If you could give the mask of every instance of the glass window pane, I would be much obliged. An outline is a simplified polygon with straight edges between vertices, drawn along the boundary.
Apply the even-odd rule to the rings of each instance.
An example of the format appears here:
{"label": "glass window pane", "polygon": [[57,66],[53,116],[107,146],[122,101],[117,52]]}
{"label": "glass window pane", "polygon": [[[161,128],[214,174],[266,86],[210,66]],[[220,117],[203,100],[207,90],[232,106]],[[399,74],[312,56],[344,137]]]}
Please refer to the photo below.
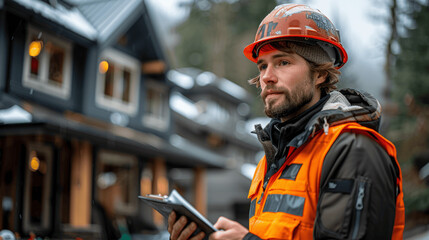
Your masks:
{"label": "glass window pane", "polygon": [[158,118],[163,118],[164,108],[164,93],[158,90],[149,88],[147,92],[146,109],[147,114],[151,115]]}
{"label": "glass window pane", "polygon": [[130,102],[130,90],[131,74],[129,70],[128,69],[124,69],[123,74],[123,83],[122,81],[123,87],[122,100],[127,103]]}
{"label": "glass window pane", "polygon": [[114,76],[115,68],[113,64],[110,64],[108,69],[106,73],[105,74],[105,82],[104,95],[106,96],[113,97],[114,83]]}
{"label": "glass window pane", "polygon": [[38,56],[36,57],[31,57],[30,70],[31,75],[35,76],[37,78],[39,75],[39,60]]}
{"label": "glass window pane", "polygon": [[[130,194],[135,194],[130,192],[131,191],[130,186],[134,185],[136,184],[131,182],[131,178],[132,172],[136,169],[133,169],[126,165],[122,166],[107,164],[103,166],[103,172],[99,176],[100,182],[104,181],[109,182],[109,180],[105,180],[110,177],[110,182],[111,186],[106,185],[99,189],[101,195],[104,195],[105,198],[111,200],[111,197],[117,198],[126,205],[130,203]],[[114,201],[112,201],[112,207],[111,211],[114,211]]]}
{"label": "glass window pane", "polygon": [[46,50],[49,54],[49,73],[48,78],[51,83],[53,82],[56,85],[61,86],[63,82],[63,68],[64,64],[65,52],[63,48],[56,46],[49,42],[46,45]]}
{"label": "glass window pane", "polygon": [[110,217],[116,218],[115,217],[133,214],[135,213],[137,201],[138,177],[138,173],[137,162],[135,158],[129,155],[104,152],[102,151],[100,155],[100,159],[96,176],[97,176],[96,193],[96,198],[108,213]]}
{"label": "glass window pane", "polygon": [[146,106],[146,110],[147,114],[152,115],[154,115],[156,111],[156,105],[157,100],[155,91],[152,89],[148,89],[147,94]]}

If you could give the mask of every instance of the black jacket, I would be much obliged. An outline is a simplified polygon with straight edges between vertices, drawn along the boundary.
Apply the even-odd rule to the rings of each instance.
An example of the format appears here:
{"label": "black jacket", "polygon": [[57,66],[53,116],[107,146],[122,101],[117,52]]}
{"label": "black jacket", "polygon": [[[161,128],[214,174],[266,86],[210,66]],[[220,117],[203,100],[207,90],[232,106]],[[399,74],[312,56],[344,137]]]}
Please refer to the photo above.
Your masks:
{"label": "black jacket", "polygon": [[[323,164],[317,214],[314,226],[314,239],[391,239],[395,216],[396,193],[397,189],[396,182],[399,171],[394,162],[380,145],[370,138],[363,135],[352,133],[343,133],[337,139],[326,156]],[[267,170],[266,179],[277,171],[284,162],[287,149],[291,146],[298,148],[306,142],[311,134],[318,130],[340,123],[353,121],[365,126],[378,130],[380,120],[381,108],[377,100],[368,94],[349,89],[335,91],[321,98],[321,100],[312,107],[293,119],[283,123],[278,120],[274,119],[263,129],[256,125],[256,133],[265,150],[268,166],[273,166]],[[364,180],[370,187],[369,203],[365,203],[362,216],[364,220],[356,221],[356,215],[350,199],[356,196],[358,189],[346,194],[342,192],[333,192],[329,190],[329,184],[336,183],[345,179]],[[249,233],[243,239],[260,239],[256,236]]]}

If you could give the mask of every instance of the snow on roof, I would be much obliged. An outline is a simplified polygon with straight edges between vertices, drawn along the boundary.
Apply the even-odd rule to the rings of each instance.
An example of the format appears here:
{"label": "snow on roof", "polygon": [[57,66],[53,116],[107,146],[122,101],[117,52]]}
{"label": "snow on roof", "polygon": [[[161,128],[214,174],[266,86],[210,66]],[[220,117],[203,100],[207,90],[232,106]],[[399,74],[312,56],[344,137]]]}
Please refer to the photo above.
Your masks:
{"label": "snow on roof", "polygon": [[230,95],[240,99],[246,99],[248,95],[248,93],[241,87],[233,82],[230,81],[224,78],[222,78],[218,80],[218,86],[221,90]]}
{"label": "snow on roof", "polygon": [[224,114],[229,114],[227,113],[220,113],[221,109],[214,103],[202,101],[197,103],[194,102],[178,92],[172,92],[169,101],[171,109],[181,115],[201,125],[207,125],[211,123],[211,127],[219,127],[223,129],[222,125],[218,123],[223,123],[229,119],[227,118],[223,118]]}
{"label": "snow on roof", "polygon": [[196,77],[196,80],[197,84],[201,86],[205,86],[211,84],[212,84],[216,81],[217,77],[214,73],[206,71],[201,73]]}
{"label": "snow on roof", "polygon": [[37,13],[54,22],[58,23],[71,30],[91,40],[96,40],[98,35],[96,30],[83,16],[78,9],[74,7],[70,9],[66,8],[60,4],[58,4],[54,7],[42,1],[26,0],[14,0],[19,4]]}
{"label": "snow on roof", "polygon": [[188,90],[196,86],[204,87],[206,86],[210,86],[214,87],[231,96],[239,100],[244,100],[248,99],[249,95],[247,91],[243,88],[237,84],[225,78],[219,77],[212,72],[206,71],[201,72],[200,70],[193,68],[185,68],[177,70],[170,70],[167,76],[169,80],[178,86]]}
{"label": "snow on roof", "polygon": [[176,70],[170,70],[167,74],[167,78],[172,82],[181,87],[185,89],[191,89],[194,85],[194,81],[192,77],[186,74],[180,72]]}
{"label": "snow on roof", "polygon": [[186,117],[190,119],[194,119],[199,116],[199,112],[196,105],[190,100],[181,94],[177,92],[172,92],[170,96],[170,101],[169,101],[171,109]]}
{"label": "snow on roof", "polygon": [[0,112],[0,123],[4,124],[21,123],[27,123],[32,121],[32,116],[31,114],[20,107],[16,105],[13,105],[13,106],[7,109],[1,109]]}

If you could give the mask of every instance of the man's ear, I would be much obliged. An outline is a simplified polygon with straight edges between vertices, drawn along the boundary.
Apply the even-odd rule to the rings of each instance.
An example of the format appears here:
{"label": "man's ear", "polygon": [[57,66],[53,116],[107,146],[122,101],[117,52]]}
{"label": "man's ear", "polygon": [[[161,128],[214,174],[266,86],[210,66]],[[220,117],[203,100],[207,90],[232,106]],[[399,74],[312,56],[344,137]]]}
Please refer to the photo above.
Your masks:
{"label": "man's ear", "polygon": [[320,84],[324,83],[326,81],[328,74],[328,72],[326,71],[318,71],[320,72],[315,72],[314,75],[315,82],[316,86],[320,86]]}

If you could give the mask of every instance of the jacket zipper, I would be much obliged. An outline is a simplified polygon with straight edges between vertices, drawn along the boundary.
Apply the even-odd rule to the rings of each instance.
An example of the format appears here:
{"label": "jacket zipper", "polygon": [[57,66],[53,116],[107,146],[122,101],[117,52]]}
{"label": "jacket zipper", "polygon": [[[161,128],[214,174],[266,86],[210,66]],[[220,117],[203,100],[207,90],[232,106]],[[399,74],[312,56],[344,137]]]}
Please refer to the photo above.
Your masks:
{"label": "jacket zipper", "polygon": [[363,201],[365,193],[365,184],[364,182],[360,182],[359,185],[358,194],[356,204],[355,206],[356,214],[355,222],[352,234],[352,239],[356,239],[357,237],[360,225],[360,220],[364,205]]}
{"label": "jacket zipper", "polygon": [[259,204],[260,204],[264,196],[265,190],[267,186],[270,179],[269,177],[267,180],[267,181],[264,182],[263,186],[263,190],[260,197],[258,202],[256,203]]}

